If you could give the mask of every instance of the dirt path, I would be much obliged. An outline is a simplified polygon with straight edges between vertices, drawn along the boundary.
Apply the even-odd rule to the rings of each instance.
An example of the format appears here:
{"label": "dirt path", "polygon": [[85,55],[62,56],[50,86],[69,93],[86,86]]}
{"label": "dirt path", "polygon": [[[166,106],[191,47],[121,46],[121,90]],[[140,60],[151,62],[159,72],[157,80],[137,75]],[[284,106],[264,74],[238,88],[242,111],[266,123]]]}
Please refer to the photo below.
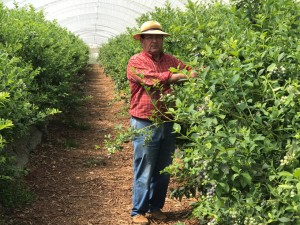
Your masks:
{"label": "dirt path", "polygon": [[[114,134],[114,127],[120,123],[128,127],[129,116],[122,114],[124,103],[114,101],[113,83],[110,78],[106,77],[99,66],[93,65],[91,71],[87,74],[84,90],[93,97],[81,110],[72,122],[57,120],[49,125],[49,133],[47,137],[32,155],[28,166],[29,172],[26,181],[31,189],[35,194],[35,200],[27,206],[14,212],[7,221],[7,225],[124,225],[131,224],[129,213],[131,208],[132,162],[132,150],[131,143],[126,144],[123,151],[109,156],[104,146],[105,135]],[[164,222],[154,221],[150,224],[175,224],[182,222],[181,224],[191,225],[196,223],[186,218],[190,212],[187,200],[180,202],[168,198],[164,209],[168,214],[170,219]]]}

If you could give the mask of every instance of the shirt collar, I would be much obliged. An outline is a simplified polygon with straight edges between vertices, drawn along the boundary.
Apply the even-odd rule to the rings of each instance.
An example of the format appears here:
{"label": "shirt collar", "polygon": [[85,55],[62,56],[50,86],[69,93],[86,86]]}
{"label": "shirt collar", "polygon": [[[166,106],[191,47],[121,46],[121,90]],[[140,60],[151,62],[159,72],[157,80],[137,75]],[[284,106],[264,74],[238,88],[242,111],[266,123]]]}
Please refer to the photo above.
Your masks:
{"label": "shirt collar", "polygon": [[[150,58],[152,61],[153,59],[152,55],[143,50],[142,53],[144,56]],[[162,60],[164,55],[165,55],[163,51],[161,54],[160,62]]]}

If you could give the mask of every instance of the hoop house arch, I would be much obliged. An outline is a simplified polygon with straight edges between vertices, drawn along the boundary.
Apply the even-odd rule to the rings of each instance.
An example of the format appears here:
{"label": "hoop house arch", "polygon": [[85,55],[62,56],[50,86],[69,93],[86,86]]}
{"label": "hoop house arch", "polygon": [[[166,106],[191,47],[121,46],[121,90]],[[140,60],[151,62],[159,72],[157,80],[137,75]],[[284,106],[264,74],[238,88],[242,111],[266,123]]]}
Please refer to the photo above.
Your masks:
{"label": "hoop house arch", "polygon": [[184,7],[188,0],[149,0],[145,1],[139,0],[42,0],[1,0],[8,8],[14,8],[16,3],[20,7],[28,5],[33,5],[38,10],[44,10],[46,19],[52,20],[56,20],[61,26],[66,28],[78,36],[87,44],[92,48],[96,48],[107,41],[108,39],[117,35],[125,31],[127,27],[132,27],[136,26],[136,18],[145,13],[153,10],[157,7],[163,7],[168,1],[172,7],[184,8]]}

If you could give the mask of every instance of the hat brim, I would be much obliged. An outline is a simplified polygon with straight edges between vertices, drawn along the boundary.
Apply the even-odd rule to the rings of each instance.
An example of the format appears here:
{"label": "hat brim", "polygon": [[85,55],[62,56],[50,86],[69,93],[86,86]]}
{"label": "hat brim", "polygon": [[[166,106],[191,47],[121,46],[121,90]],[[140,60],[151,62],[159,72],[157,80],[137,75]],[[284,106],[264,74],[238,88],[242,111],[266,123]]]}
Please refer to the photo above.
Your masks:
{"label": "hat brim", "polygon": [[167,33],[160,30],[146,30],[148,31],[141,32],[133,35],[133,37],[135,40],[139,40],[140,39],[142,34],[149,34],[162,35],[166,37],[171,35]]}

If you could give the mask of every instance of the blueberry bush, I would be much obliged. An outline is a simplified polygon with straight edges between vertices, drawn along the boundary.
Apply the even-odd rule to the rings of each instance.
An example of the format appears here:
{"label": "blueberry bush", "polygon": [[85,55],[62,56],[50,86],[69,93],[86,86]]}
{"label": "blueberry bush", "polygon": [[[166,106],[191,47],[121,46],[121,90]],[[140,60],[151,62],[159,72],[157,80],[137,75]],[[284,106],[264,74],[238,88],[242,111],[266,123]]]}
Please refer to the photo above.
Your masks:
{"label": "blueberry bush", "polygon": [[46,124],[51,115],[61,112],[76,108],[83,99],[80,90],[81,81],[83,76],[81,71],[86,68],[88,61],[88,46],[76,36],[65,29],[61,28],[55,21],[47,21],[44,17],[43,12],[37,12],[32,6],[20,7],[9,9],[0,3],[0,110],[0,204],[7,206],[13,206],[27,198],[27,194],[21,190],[19,193],[15,188],[21,186],[18,181],[23,171],[15,167],[13,158],[8,156],[5,150],[8,144],[12,143],[15,139],[26,134],[31,126],[40,126]]}

